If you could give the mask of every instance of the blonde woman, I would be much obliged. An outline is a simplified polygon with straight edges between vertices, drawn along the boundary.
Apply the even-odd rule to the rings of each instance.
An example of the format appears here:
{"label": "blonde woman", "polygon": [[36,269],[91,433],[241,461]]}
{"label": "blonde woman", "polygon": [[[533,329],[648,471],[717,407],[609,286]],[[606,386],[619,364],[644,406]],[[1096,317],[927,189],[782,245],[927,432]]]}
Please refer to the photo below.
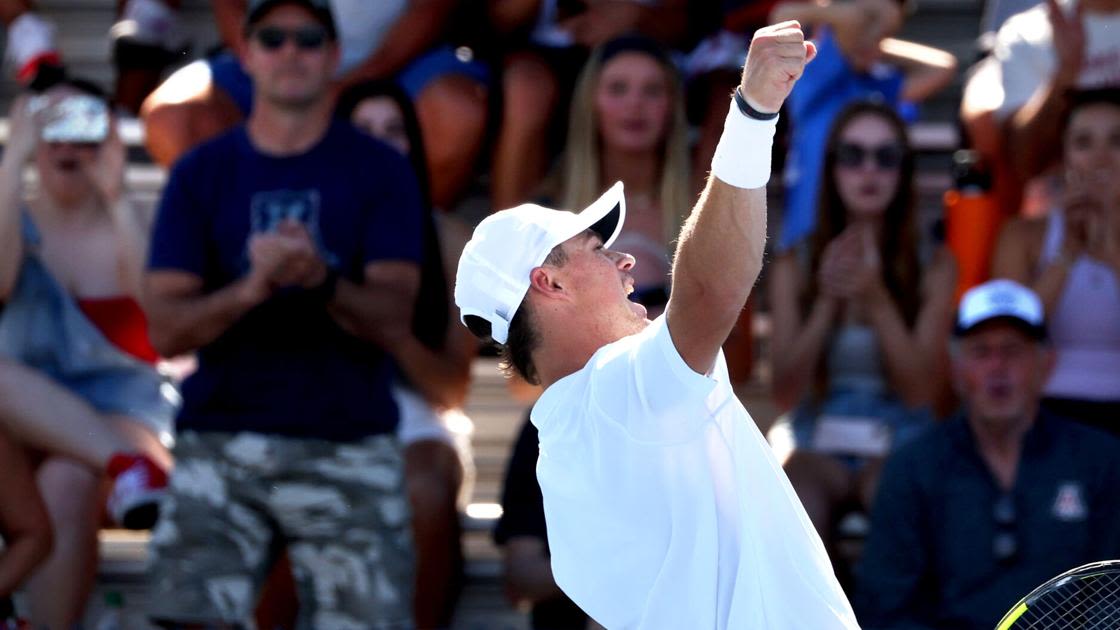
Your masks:
{"label": "blonde woman", "polygon": [[667,300],[670,246],[694,200],[691,188],[682,83],[665,51],[650,40],[635,35],[612,40],[595,49],[578,78],[571,106],[570,125],[557,189],[561,208],[583,208],[613,181],[625,182],[628,220],[616,246],[634,255],[638,261],[633,273],[636,281],[635,298],[656,313]]}

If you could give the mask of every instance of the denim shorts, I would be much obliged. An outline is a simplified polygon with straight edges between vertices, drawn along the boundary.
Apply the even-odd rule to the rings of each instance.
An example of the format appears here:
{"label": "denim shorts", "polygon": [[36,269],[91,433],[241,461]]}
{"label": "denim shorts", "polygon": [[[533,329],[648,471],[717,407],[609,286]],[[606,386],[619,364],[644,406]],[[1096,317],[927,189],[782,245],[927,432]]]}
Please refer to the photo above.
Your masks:
{"label": "denim shorts", "polygon": [[54,278],[37,255],[39,235],[29,217],[24,214],[22,227],[26,249],[15,288],[0,314],[0,356],[41,372],[91,405],[97,412],[124,415],[148,427],[169,447],[173,439],[173,423],[180,401],[179,392],[152,366],[129,355],[111,343],[81,310],[74,299]]}
{"label": "denim shorts", "polygon": [[[815,452],[814,441],[819,419],[826,416],[851,417],[872,419],[880,423],[889,436],[889,449],[892,450],[916,437],[933,425],[934,419],[932,411],[925,407],[915,408],[908,407],[895,397],[885,395],[879,392],[851,389],[832,389],[821,402],[805,401],[793,411],[791,423],[795,449]],[[838,459],[853,469],[861,468],[868,458],[849,455],[837,455]]]}

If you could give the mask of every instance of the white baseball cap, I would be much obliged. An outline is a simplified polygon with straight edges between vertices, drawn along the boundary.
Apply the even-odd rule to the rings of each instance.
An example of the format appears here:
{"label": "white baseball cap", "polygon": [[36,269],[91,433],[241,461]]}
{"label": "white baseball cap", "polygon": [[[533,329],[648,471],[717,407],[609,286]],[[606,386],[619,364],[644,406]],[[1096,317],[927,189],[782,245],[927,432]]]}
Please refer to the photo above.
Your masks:
{"label": "white baseball cap", "polygon": [[468,316],[477,316],[489,322],[491,337],[498,343],[506,343],[510,325],[529,288],[531,271],[542,264],[554,247],[590,228],[599,234],[605,246],[609,246],[620,232],[625,216],[625,201],[622,182],[617,182],[598,199],[580,213],[556,210],[533,204],[525,204],[493,214],[478,225],[462,253],[457,270],[454,297],[464,323]]}
{"label": "white baseball cap", "polygon": [[1007,318],[1021,322],[1030,334],[1040,339],[1046,337],[1044,318],[1044,310],[1040,299],[1034,291],[1014,281],[1005,279],[992,280],[972,288],[964,293],[959,306],[955,331],[958,336],[966,334],[977,326],[992,319]]}

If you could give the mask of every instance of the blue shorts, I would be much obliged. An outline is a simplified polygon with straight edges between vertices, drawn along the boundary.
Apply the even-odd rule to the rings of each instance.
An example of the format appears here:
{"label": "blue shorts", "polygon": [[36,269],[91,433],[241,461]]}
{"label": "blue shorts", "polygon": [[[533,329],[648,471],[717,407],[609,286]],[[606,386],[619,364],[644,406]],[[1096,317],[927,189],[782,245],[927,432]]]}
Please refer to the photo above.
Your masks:
{"label": "blue shorts", "polygon": [[[448,75],[462,75],[485,85],[489,84],[491,76],[489,66],[474,58],[473,52],[466,48],[454,48],[449,45],[442,45],[427,52],[414,60],[397,74],[396,80],[414,102],[425,86],[436,79]],[[239,60],[229,52],[223,52],[207,59],[213,83],[231,97],[243,115],[247,117],[252,108],[253,92],[252,81],[241,66]]]}

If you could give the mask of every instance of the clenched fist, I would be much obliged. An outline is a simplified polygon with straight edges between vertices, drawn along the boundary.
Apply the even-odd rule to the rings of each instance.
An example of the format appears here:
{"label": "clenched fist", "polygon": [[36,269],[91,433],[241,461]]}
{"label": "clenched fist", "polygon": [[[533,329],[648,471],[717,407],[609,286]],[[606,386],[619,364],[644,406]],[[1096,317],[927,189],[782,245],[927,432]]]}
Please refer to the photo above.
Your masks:
{"label": "clenched fist", "polygon": [[800,25],[797,21],[787,21],[759,29],[755,34],[750,45],[740,87],[743,94],[751,106],[762,112],[777,112],[810,61],[816,56],[816,47],[811,41],[806,41]]}

